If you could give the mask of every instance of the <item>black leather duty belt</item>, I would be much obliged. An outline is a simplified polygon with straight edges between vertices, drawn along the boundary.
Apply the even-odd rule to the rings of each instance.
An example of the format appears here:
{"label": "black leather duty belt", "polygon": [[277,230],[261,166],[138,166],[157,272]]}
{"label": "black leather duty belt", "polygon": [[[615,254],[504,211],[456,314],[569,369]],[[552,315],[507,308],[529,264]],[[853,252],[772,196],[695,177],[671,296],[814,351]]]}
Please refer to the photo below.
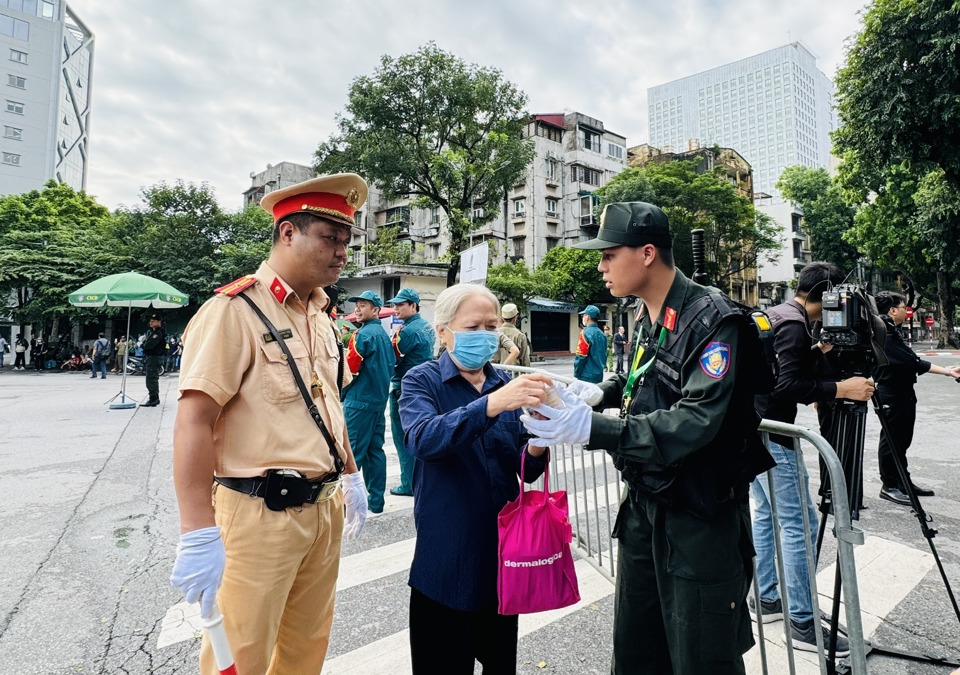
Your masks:
{"label": "black leather duty belt", "polygon": [[270,470],[265,477],[238,478],[230,477],[214,477],[217,483],[229,489],[254,497],[263,498],[268,508],[275,511],[280,511],[290,507],[295,507],[327,500],[335,495],[341,484],[339,475],[332,473],[320,478],[311,480],[291,472],[279,470]]}

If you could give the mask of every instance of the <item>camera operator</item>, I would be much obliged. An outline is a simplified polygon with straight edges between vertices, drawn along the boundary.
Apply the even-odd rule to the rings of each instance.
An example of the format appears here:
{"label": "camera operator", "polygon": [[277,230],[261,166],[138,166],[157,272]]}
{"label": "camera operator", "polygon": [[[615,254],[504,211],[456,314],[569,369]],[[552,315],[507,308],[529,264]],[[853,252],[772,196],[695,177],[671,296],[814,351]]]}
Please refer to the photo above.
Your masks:
{"label": "camera operator", "polygon": [[915,493],[919,496],[934,496],[934,490],[922,488],[912,483],[907,470],[906,452],[912,441],[916,417],[917,400],[914,388],[918,376],[928,372],[955,378],[960,377],[960,366],[945,368],[921,359],[904,341],[899,328],[906,318],[905,296],[885,290],[875,296],[877,309],[887,328],[885,347],[888,364],[876,369],[877,392],[885,425],[881,430],[878,452],[879,470],[882,483],[879,498],[898,504],[910,506],[910,499],[898,473],[895,458],[899,458]]}
{"label": "camera operator", "polygon": [[[796,419],[798,403],[809,404],[831,399],[869,400],[874,390],[874,381],[863,377],[852,377],[836,382],[819,379],[814,374],[822,352],[829,351],[830,346],[817,343],[810,332],[812,324],[822,319],[822,294],[832,284],[842,283],[844,277],[836,266],[822,262],[813,262],[804,267],[799,274],[795,298],[767,310],[774,330],[774,348],[777,356],[778,370],[775,390],[768,396],[757,396],[756,403],[758,413],[764,418],[792,424]],[[814,611],[805,546],[800,489],[806,490],[811,546],[815,547],[817,516],[805,474],[802,488],[798,488],[799,463],[804,461],[792,438],[773,434],[770,438],[770,452],[778,464],[772,471],[782,541],[783,563],[789,597],[789,628],[794,648],[806,651],[817,651]],[[780,619],[784,614],[777,584],[774,535],[767,476],[758,476],[750,486],[756,505],[753,523],[754,544],[757,556],[756,565],[761,607],[756,609],[752,595],[748,600],[752,617],[764,623]],[[849,654],[849,646],[845,638],[838,636],[836,656],[841,657]]]}

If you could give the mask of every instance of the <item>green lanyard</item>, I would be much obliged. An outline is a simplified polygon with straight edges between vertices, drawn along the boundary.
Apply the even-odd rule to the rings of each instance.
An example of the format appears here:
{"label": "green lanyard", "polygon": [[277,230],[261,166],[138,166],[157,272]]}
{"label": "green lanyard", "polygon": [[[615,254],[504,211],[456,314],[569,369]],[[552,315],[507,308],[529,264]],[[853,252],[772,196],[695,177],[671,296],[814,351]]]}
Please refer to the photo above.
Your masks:
{"label": "green lanyard", "polygon": [[626,395],[623,400],[623,412],[628,413],[636,382],[640,378],[648,371],[656,359],[657,354],[665,341],[667,332],[665,328],[661,326],[655,350],[653,354],[649,360],[641,365],[640,362],[646,350],[641,343],[643,336],[641,335],[637,345],[630,373],[625,388]]}

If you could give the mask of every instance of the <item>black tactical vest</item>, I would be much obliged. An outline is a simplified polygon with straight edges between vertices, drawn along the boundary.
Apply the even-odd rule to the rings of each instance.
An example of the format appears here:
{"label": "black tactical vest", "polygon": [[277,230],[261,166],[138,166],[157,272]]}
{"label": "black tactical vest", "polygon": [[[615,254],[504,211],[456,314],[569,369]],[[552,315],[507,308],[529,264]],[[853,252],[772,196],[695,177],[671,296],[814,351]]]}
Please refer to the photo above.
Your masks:
{"label": "black tactical vest", "polygon": [[[614,454],[614,462],[631,488],[707,519],[711,518],[721,504],[745,498],[749,483],[756,474],[774,465],[757,432],[759,418],[753,407],[753,393],[741,375],[744,362],[742,353],[731,354],[735,370],[726,376],[737,378],[733,396],[720,429],[714,439],[676,464],[670,466],[624,459],[622,455]],[[703,350],[705,341],[724,319],[737,321],[743,331],[747,329],[746,318],[726,296],[716,290],[703,288],[701,294],[687,301],[678,313],[675,331],[669,333],[652,366],[634,392],[629,414],[643,414],[670,408],[683,398],[681,376],[682,364],[697,350]],[[740,352],[742,340],[737,343]]]}

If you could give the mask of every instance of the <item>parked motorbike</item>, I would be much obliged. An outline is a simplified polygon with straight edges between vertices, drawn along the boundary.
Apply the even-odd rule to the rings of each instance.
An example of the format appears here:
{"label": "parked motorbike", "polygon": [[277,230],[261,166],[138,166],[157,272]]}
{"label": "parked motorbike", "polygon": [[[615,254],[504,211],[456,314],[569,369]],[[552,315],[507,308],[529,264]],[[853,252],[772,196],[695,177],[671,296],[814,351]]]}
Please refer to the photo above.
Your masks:
{"label": "parked motorbike", "polygon": [[[126,367],[128,375],[145,375],[145,357],[131,356],[127,356],[127,363]],[[166,372],[161,360],[159,367],[159,375],[162,375]]]}

